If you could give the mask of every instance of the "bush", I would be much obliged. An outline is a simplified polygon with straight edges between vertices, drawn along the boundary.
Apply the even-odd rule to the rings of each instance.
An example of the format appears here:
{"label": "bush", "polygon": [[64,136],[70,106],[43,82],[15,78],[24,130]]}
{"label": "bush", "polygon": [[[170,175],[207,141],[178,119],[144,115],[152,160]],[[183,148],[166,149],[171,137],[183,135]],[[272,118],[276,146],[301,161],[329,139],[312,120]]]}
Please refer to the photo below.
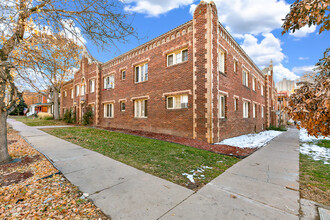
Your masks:
{"label": "bush", "polygon": [[65,121],[67,123],[72,123],[73,122],[72,115],[72,110],[70,109],[71,110],[66,110],[66,111],[63,117],[63,121]]}
{"label": "bush", "polygon": [[283,131],[287,131],[287,128],[285,126],[281,126],[277,127],[273,125],[271,125],[266,129],[268,130]]}
{"label": "bush", "polygon": [[86,106],[86,111],[84,112],[82,120],[82,124],[85,125],[91,124],[91,121],[93,117],[93,112],[91,107],[89,105],[87,108]]}
{"label": "bush", "polygon": [[53,119],[53,115],[45,112],[40,112],[37,114],[38,118],[48,120],[52,120]]}

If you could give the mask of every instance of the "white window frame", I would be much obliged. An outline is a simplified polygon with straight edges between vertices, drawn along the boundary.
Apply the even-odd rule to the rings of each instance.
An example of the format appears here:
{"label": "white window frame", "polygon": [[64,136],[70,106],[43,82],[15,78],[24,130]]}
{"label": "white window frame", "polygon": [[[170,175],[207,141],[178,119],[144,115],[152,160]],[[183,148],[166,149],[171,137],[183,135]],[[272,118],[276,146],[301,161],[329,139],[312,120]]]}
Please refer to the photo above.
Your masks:
{"label": "white window frame", "polygon": [[221,94],[219,97],[219,118],[226,118],[226,96]]}
{"label": "white window frame", "polygon": [[95,80],[93,79],[89,81],[89,88],[90,86],[89,91],[90,93],[94,93],[95,91]]}
{"label": "white window frame", "polygon": [[148,63],[144,63],[142,64],[137,65],[134,67],[135,75],[135,83],[139,83],[141,82],[148,81],[148,70],[149,68]]}
{"label": "white window frame", "polygon": [[261,117],[264,118],[264,106],[261,106]]}
{"label": "white window frame", "polygon": [[75,98],[74,97],[74,89],[71,89],[71,99]]}
{"label": "white window frame", "polygon": [[[188,108],[188,101],[189,103],[188,98],[189,100],[188,95],[189,94],[180,94],[182,95],[178,95],[166,96],[166,105],[167,109],[179,109]],[[173,99],[172,107],[169,107],[169,102],[169,98],[173,98],[172,101]]]}
{"label": "white window frame", "polygon": [[256,118],[256,105],[257,104],[253,103],[253,118]]}
{"label": "white window frame", "polygon": [[223,50],[219,49],[218,56],[218,71],[222,73],[225,73],[225,58],[226,54]]}
{"label": "white window frame", "polygon": [[238,98],[234,98],[234,111],[237,111],[238,109]]}
{"label": "white window frame", "polygon": [[253,91],[256,91],[256,84],[255,86],[256,82],[256,78],[254,76],[252,79],[252,87]]}
{"label": "white window frame", "polygon": [[79,88],[80,89],[79,85],[76,85],[75,88],[76,92],[76,96],[77,98],[80,94]]}
{"label": "white window frame", "polygon": [[249,102],[245,101],[243,101],[243,118],[249,118]]}
{"label": "white window frame", "polygon": [[85,95],[85,89],[86,87],[84,83],[81,87],[81,95]]}
{"label": "white window frame", "polygon": [[238,72],[237,71],[237,62],[238,64],[237,60],[234,59],[234,73]]}
{"label": "white window frame", "polygon": [[261,85],[261,96],[264,96],[264,87],[265,86]]}
{"label": "white window frame", "polygon": [[[114,118],[114,103],[104,103],[104,118]],[[110,106],[109,111],[108,113],[108,106]]]}
{"label": "white window frame", "polygon": [[147,103],[148,105],[148,100],[146,99],[137,99],[135,100],[134,101],[134,117],[137,118],[147,118],[148,116],[148,112],[147,114],[145,113],[149,111],[145,109],[148,109]]}
{"label": "white window frame", "polygon": [[67,97],[67,91],[64,91],[64,97]]}
{"label": "white window frame", "polygon": [[[167,57],[167,66],[170,66],[184,62],[188,60],[188,49],[186,48],[179,50],[168,54]],[[173,62],[171,65],[169,62],[169,57],[173,56],[171,57],[173,57]],[[187,54],[187,56],[184,56],[183,52],[186,52]]]}
{"label": "white window frame", "polygon": [[[122,80],[126,80],[126,70],[127,69],[121,71],[121,78]],[[124,73],[125,73],[125,74],[124,75]]]}
{"label": "white window frame", "polygon": [[[126,110],[126,102],[124,101],[120,101],[120,111],[123,112]],[[125,107],[123,110],[122,105],[123,103]]]}
{"label": "white window frame", "polygon": [[245,70],[243,70],[242,73],[242,81],[244,86],[248,87],[248,80],[249,76],[248,78],[249,72]]}
{"label": "white window frame", "polygon": [[114,74],[110,74],[112,75],[105,76],[104,79],[104,89],[114,89],[115,87],[115,78]]}

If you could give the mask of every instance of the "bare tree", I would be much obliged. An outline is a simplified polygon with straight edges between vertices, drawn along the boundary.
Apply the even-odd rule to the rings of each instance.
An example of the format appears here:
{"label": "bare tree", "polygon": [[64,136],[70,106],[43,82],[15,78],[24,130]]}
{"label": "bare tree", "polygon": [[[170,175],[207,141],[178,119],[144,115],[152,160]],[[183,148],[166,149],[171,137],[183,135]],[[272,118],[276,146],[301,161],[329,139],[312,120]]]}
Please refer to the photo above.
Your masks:
{"label": "bare tree", "polygon": [[[46,34],[42,33],[43,37],[36,36],[32,33],[30,38],[26,42],[21,44],[15,58],[13,58],[17,75],[21,78],[36,91],[41,95],[48,96],[51,92],[54,106],[54,119],[59,119],[59,94],[63,84],[72,77],[74,68],[78,66],[78,62],[80,58],[80,51],[82,50],[82,46],[80,46],[71,39],[65,37],[62,33],[54,35],[55,34]],[[32,47],[30,41],[36,38],[40,38],[39,43],[33,46]]]}
{"label": "bare tree", "polygon": [[[7,147],[7,127],[6,120],[8,115],[8,111],[16,105],[17,93],[17,88],[14,81],[14,71],[11,70],[17,67],[14,65],[15,51],[20,51],[20,46],[24,44],[26,48],[29,43],[31,46],[41,44],[43,37],[33,39],[33,41],[28,41],[32,34],[45,33],[49,32],[55,35],[63,32],[67,38],[72,38],[78,41],[82,35],[91,43],[102,49],[110,46],[114,46],[119,41],[126,41],[128,36],[134,34],[129,18],[123,9],[123,5],[122,1],[114,0],[42,0],[35,1],[27,0],[2,0],[0,3],[0,164],[11,160]],[[78,28],[72,28],[73,25]]]}

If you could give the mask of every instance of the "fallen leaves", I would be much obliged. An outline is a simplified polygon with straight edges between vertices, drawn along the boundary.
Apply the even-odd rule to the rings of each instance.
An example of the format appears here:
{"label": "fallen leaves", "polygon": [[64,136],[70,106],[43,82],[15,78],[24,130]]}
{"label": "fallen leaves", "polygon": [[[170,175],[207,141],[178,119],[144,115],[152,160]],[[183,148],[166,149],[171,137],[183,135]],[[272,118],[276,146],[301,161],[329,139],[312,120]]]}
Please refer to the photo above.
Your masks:
{"label": "fallen leaves", "polygon": [[[6,186],[0,186],[0,219],[26,219],[39,218],[70,219],[107,219],[107,217],[91,202],[86,199],[78,189],[65,179],[63,175],[54,175],[49,178],[41,179],[41,178],[58,172],[46,158],[33,148],[26,143],[15,130],[8,129],[8,140],[10,140],[8,148],[10,155],[14,158],[21,158],[32,157],[37,159],[30,160],[26,163],[20,163],[19,166],[8,166],[4,168],[0,165],[0,172],[1,176],[9,175],[15,173],[24,173],[29,172],[34,175],[23,178],[20,182]],[[11,140],[17,140],[16,142]]]}

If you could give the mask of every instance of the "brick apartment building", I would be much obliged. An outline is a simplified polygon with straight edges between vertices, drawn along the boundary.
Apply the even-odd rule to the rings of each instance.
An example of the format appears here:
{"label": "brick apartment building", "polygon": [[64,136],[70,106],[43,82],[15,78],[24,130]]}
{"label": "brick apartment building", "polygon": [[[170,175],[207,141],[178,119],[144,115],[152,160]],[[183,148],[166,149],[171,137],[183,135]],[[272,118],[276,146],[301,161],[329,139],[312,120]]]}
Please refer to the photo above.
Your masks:
{"label": "brick apartment building", "polygon": [[64,84],[61,93],[61,114],[71,108],[76,112],[77,118],[81,119],[86,107],[91,106],[94,111],[94,126],[148,131],[186,137],[214,143],[226,138],[254,132],[262,131],[272,123],[275,123],[276,95],[272,65],[261,71],[219,22],[217,9],[214,3],[207,3],[202,1],[195,10],[192,20],[144,44],[105,63],[101,63],[87,55],[82,58],[79,71],[74,74],[74,79]]}

